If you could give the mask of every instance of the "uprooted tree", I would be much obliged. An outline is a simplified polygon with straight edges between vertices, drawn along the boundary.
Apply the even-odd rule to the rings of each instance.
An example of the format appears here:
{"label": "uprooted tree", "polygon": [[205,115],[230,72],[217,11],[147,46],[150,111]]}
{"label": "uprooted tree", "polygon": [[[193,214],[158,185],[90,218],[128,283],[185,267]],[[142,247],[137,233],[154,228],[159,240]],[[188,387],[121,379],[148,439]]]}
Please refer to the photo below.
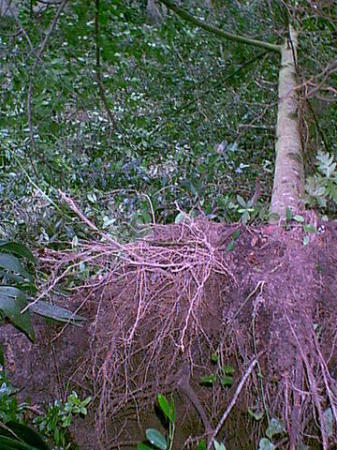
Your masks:
{"label": "uprooted tree", "polygon": [[168,0],[159,0],[164,4],[183,18],[205,30],[214,34],[220,38],[253,46],[274,52],[278,52],[281,57],[278,88],[278,109],[275,152],[276,156],[274,182],[271,204],[271,210],[274,215],[274,219],[282,220],[286,219],[286,210],[288,209],[293,212],[300,212],[303,208],[302,198],[304,191],[304,172],[299,117],[299,94],[297,90],[297,77],[296,73],[297,61],[297,33],[291,24],[288,25],[288,35],[284,43],[280,45],[272,44],[243,36],[226,32],[195,18],[184,10]]}
{"label": "uprooted tree", "polygon": [[223,441],[228,448],[276,448],[302,449],[307,448],[334,448],[336,437],[337,410],[336,371],[337,363],[336,336],[336,300],[334,294],[337,288],[334,250],[336,246],[333,223],[320,228],[316,216],[305,212],[302,200],[304,173],[298,112],[297,53],[297,35],[290,23],[286,42],[277,45],[229,33],[197,19],[169,0],[159,0],[183,18],[223,39],[227,39],[280,54],[279,91],[274,184],[271,205],[273,225],[258,228],[212,223],[203,218],[194,220],[182,212],[183,221],[174,225],[150,227],[146,236],[132,243],[122,244],[97,228],[79,209],[73,201],[62,193],[63,199],[100,238],[79,246],[78,252],[48,252],[41,258],[45,266],[50,266],[54,275],[46,295],[75,268],[81,265],[98,274],[76,290],[76,296],[94,317],[88,333],[91,352],[76,372],[94,390],[97,403],[96,432],[102,449],[130,446],[143,437],[141,428],[152,424],[150,414],[157,392],[172,392],[175,396],[181,436],[177,436],[176,448],[195,448],[202,437],[210,450],[215,439]]}
{"label": "uprooted tree", "polygon": [[[222,440],[228,448],[255,448],[260,441],[260,448],[274,448],[273,444],[283,448],[333,448],[336,436],[337,408],[335,371],[336,363],[336,301],[333,294],[336,284],[332,253],[325,251],[336,247],[332,226],[326,225],[319,235],[316,215],[304,212],[302,199],[304,174],[298,111],[299,92],[296,79],[297,59],[297,35],[290,23],[285,43],[278,45],[228,33],[197,19],[170,1],[160,1],[185,19],[223,39],[229,39],[277,53],[281,56],[276,143],[275,175],[271,206],[273,225],[259,228],[246,228],[239,224],[227,225],[212,223],[204,219],[193,220],[182,213],[185,219],[180,224],[151,227],[146,237],[123,245],[100,231],[101,240],[82,245],[77,253],[60,252],[46,258],[45,263],[68,268],[56,280],[62,279],[72,267],[81,263],[100,271],[100,275],[78,290],[90,310],[95,312],[90,334],[92,356],[86,376],[93,381],[97,400],[96,432],[100,436],[102,448],[114,448],[136,440],[141,434],[131,425],[136,415],[141,425],[151,425],[149,411],[157,392],[176,392],[181,436],[177,437],[176,448],[196,448],[198,439],[205,438],[208,450],[212,448],[214,439]],[[63,195],[70,206],[94,232],[98,231],[71,200]],[[249,434],[244,437],[249,410],[252,417]],[[233,383],[232,389],[223,388],[229,377]],[[211,387],[200,386],[200,380],[207,384],[212,380]],[[299,222],[289,223],[293,215]]]}

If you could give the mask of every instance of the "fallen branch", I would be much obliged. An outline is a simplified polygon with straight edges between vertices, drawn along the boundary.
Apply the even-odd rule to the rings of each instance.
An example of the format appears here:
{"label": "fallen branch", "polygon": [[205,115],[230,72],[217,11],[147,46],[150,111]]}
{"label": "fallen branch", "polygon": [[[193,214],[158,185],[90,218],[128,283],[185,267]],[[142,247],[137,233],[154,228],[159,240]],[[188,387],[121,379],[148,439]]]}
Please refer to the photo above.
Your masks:
{"label": "fallen branch", "polygon": [[213,442],[215,438],[221,429],[230,413],[236,402],[241,391],[249,376],[252,372],[255,366],[258,362],[258,359],[254,358],[250,364],[247,370],[241,380],[229,405],[223,414],[211,437],[207,446],[207,450],[211,450]]}

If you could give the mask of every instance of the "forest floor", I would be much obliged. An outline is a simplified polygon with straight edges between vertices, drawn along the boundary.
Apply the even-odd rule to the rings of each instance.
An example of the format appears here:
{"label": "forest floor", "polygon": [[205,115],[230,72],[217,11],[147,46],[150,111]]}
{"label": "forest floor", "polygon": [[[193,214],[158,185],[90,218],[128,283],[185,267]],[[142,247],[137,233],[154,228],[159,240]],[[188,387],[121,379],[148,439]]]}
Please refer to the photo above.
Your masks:
{"label": "forest floor", "polygon": [[39,258],[51,274],[50,290],[82,262],[95,275],[82,286],[75,286],[66,300],[67,306],[89,318],[87,327],[62,326],[35,318],[36,342],[32,343],[9,324],[1,329],[1,340],[5,346],[7,369],[13,384],[20,389],[20,398],[39,405],[57,398],[64,398],[74,389],[82,396],[92,395],[93,399],[88,417],[77,421],[72,433],[82,450],[124,448],[135,448],[145,437],[145,429],[150,426],[165,430],[155,405],[157,393],[173,393],[177,411],[175,449],[196,448],[201,437],[223,440],[227,449],[256,449],[272,419],[285,427],[271,437],[276,448],[336,449],[337,373],[337,275],[337,222],[319,223],[309,213],[305,220],[311,227],[293,221],[287,229],[275,226],[247,227],[240,224],[217,224],[202,219],[164,226],[154,226],[146,236],[132,243],[121,244],[106,237],[79,246],[78,252],[47,251]]}

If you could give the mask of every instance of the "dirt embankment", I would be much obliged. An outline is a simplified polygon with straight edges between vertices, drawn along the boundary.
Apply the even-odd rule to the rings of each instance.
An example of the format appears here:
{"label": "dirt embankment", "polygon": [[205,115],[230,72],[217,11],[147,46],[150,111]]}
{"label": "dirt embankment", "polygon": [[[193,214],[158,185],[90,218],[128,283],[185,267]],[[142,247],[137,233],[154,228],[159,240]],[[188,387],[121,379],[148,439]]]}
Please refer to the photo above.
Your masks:
{"label": "dirt embankment", "polygon": [[[276,227],[249,228],[238,225],[217,224],[201,220],[169,226],[156,226],[145,239],[123,245],[111,240],[91,242],[81,246],[79,252],[47,253],[41,261],[52,268],[55,277],[71,265],[81,261],[98,275],[76,290],[71,302],[90,318],[88,328],[62,328],[39,321],[37,342],[33,345],[8,325],[1,330],[1,341],[5,343],[8,367],[14,383],[22,389],[21,396],[39,402],[62,397],[73,387],[84,395],[94,395],[91,413],[85,423],[78,422],[75,434],[83,449],[135,448],[144,437],[147,426],[162,426],[155,412],[154,405],[157,393],[173,392],[177,408],[177,434],[174,448],[196,448],[199,437],[223,439],[228,449],[256,448],[272,417],[282,421],[286,431],[273,439],[278,448],[298,449],[300,444],[323,449],[336,448],[337,382],[336,318],[337,314],[336,239],[337,225],[333,223],[318,227],[316,233],[305,233],[301,224],[286,230]],[[214,374],[212,385],[201,383],[202,377]],[[262,413],[263,418],[257,421],[247,411]],[[230,367],[226,383],[220,383],[226,367]]]}

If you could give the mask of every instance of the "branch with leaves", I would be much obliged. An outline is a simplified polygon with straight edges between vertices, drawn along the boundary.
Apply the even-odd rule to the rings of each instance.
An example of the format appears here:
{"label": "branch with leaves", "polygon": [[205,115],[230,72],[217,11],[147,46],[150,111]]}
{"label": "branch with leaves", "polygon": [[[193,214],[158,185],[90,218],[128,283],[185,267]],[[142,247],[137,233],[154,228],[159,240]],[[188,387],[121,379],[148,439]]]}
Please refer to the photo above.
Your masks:
{"label": "branch with leaves", "polygon": [[224,31],[195,17],[169,0],[158,0],[182,18],[199,27],[203,29],[216,35],[217,37],[253,46],[280,53],[281,51],[281,46],[263,41],[258,40]]}

